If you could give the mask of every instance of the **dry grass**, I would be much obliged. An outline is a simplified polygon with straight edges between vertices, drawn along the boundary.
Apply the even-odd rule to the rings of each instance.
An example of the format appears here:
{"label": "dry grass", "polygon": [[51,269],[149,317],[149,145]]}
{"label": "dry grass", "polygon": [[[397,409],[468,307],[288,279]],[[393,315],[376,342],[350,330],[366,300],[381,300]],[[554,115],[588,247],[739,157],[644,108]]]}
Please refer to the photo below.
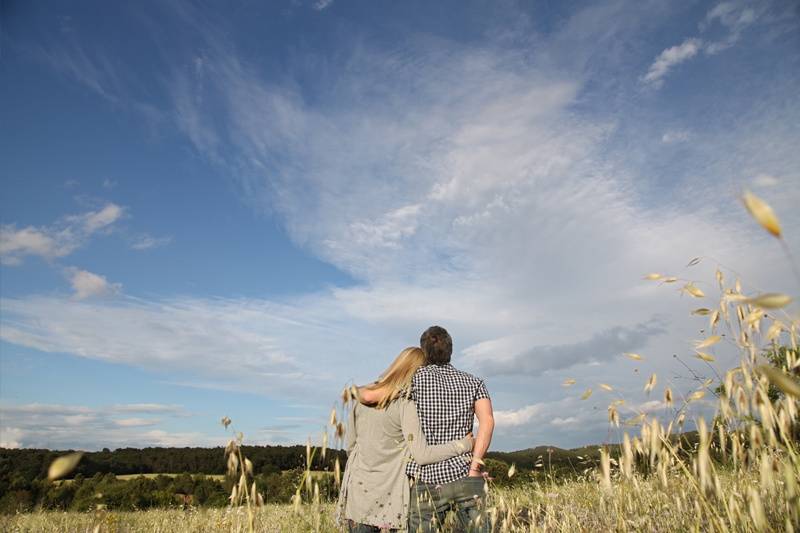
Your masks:
{"label": "dry grass", "polygon": [[[247,531],[249,518],[246,509],[239,507],[226,509],[168,510],[154,510],[130,512],[100,512],[96,513],[52,512],[27,513],[14,516],[0,516],[0,531],[11,533],[21,532],[106,532],[177,533],[223,531]],[[261,532],[283,532],[334,531],[332,505],[322,505],[314,516],[310,513],[296,514],[291,505],[267,505],[254,510],[254,530]]]}

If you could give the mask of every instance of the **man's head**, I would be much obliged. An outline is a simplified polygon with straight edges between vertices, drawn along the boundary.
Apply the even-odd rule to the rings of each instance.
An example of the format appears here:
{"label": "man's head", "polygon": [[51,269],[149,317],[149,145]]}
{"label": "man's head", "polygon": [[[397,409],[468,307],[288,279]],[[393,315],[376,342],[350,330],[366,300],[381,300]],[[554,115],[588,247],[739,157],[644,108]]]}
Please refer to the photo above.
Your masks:
{"label": "man's head", "polygon": [[439,326],[431,326],[421,335],[420,342],[420,346],[425,354],[426,364],[435,364],[440,365],[449,363],[452,355],[452,339],[446,330]]}

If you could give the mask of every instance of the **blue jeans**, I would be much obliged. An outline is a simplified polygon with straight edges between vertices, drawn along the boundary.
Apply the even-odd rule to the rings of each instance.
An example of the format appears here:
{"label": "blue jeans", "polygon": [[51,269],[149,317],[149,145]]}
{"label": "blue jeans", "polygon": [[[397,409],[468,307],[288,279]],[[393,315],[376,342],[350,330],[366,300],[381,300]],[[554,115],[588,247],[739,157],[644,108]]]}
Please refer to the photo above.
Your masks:
{"label": "blue jeans", "polygon": [[[357,523],[350,520],[348,522],[348,533],[379,533],[382,531],[386,531],[376,526],[365,524]],[[388,531],[393,532],[398,531],[394,529],[388,530]]]}
{"label": "blue jeans", "polygon": [[415,483],[411,489],[409,516],[409,533],[429,533],[443,530],[476,533],[491,532],[490,518],[485,511],[486,500],[485,483],[483,477],[466,477],[455,481],[441,485]]}

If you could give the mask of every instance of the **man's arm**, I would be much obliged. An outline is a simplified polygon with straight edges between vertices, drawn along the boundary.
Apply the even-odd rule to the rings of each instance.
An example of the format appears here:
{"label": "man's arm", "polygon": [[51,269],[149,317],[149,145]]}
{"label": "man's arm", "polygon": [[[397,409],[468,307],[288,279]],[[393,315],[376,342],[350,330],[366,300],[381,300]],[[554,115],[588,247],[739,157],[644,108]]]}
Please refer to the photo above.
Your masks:
{"label": "man's arm", "polygon": [[483,458],[487,451],[491,442],[494,426],[494,421],[492,405],[490,399],[487,397],[476,400],[474,406],[475,415],[478,420],[479,426],[473,449],[473,457],[469,472],[469,476],[478,477],[482,476],[481,466]]}

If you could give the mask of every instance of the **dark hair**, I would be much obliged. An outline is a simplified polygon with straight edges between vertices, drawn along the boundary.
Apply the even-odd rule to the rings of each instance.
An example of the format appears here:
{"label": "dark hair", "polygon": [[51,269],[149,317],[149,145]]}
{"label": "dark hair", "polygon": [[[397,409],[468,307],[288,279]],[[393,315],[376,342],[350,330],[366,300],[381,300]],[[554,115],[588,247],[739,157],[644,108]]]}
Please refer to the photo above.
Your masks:
{"label": "dark hair", "polygon": [[435,364],[440,365],[449,363],[452,355],[452,340],[448,332],[443,328],[439,326],[430,326],[421,336],[420,341],[420,345],[425,355],[426,360],[426,364]]}

